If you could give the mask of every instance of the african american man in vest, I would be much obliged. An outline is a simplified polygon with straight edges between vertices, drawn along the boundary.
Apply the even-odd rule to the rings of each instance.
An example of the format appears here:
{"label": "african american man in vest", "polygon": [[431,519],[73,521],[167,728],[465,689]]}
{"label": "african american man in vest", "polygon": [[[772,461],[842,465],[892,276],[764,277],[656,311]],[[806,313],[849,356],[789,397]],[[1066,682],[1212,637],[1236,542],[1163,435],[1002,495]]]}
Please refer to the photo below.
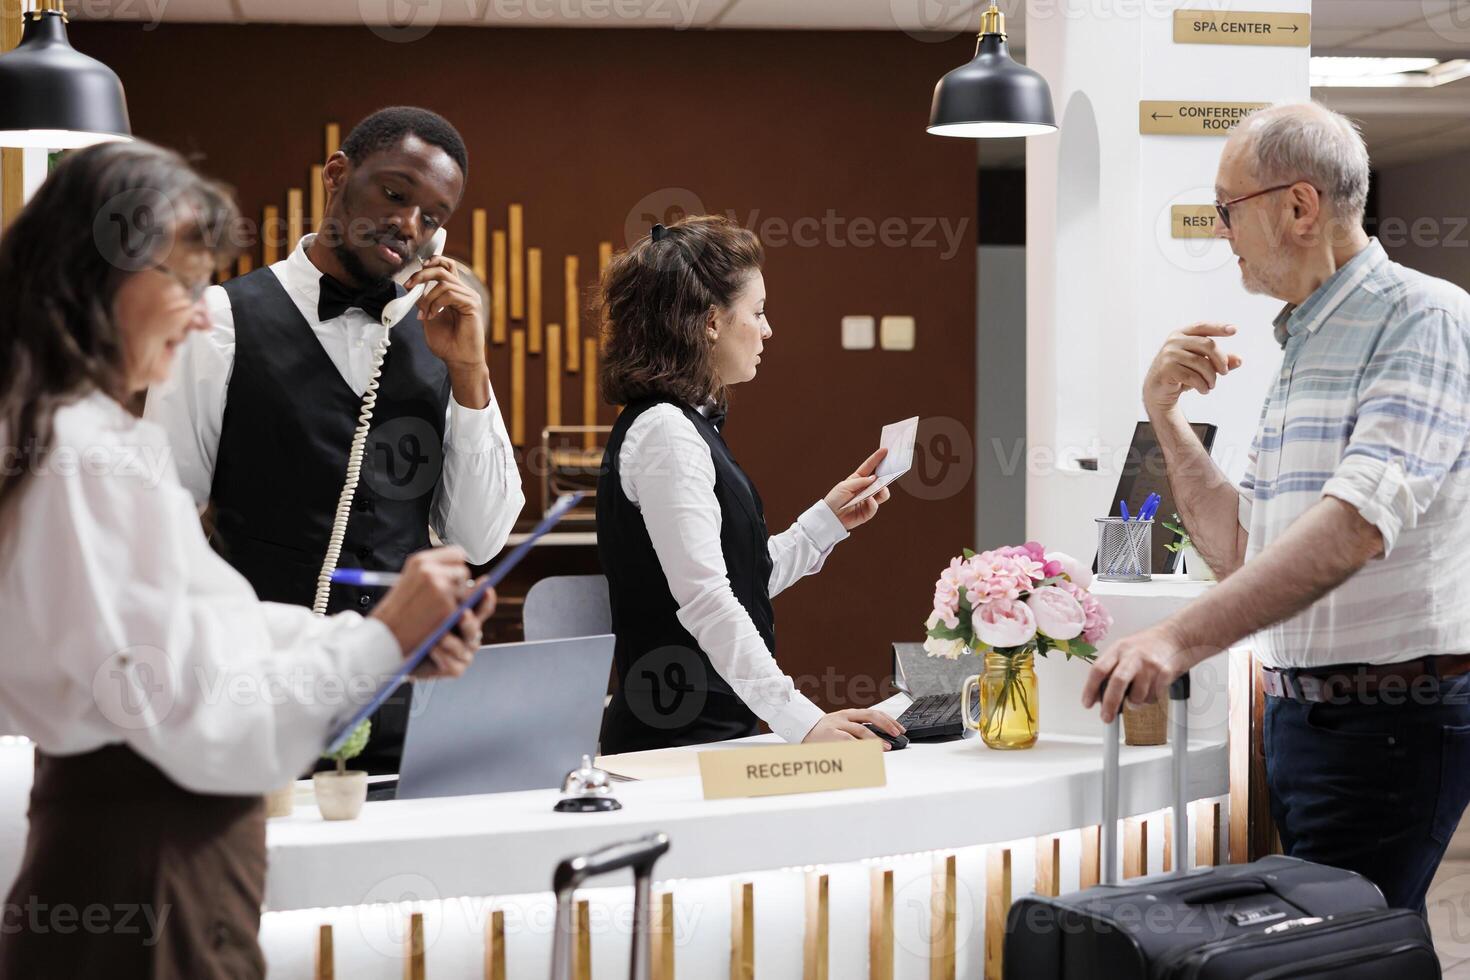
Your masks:
{"label": "african american man in vest", "polygon": [[[428,110],[394,106],[364,118],[324,165],[325,217],[318,233],[302,237],[285,260],[207,290],[212,329],[189,337],[169,382],[150,391],[144,416],[167,429],[181,481],[201,506],[213,505],[212,545],[246,577],[261,599],[312,605],[348,466],[349,451],[380,342],[389,333],[370,430],[338,565],[397,571],[409,554],[430,546],[429,529],[476,564],[487,562],[503,545],[524,502],[512,448],[491,389],[485,353],[485,319],[479,295],[448,257],[431,258],[405,285],[429,283],[417,306],[388,330],[380,321],[384,304],[406,290],[391,278],[442,229],[461,201],[467,174],[467,149],[453,125]],[[407,685],[375,715],[373,738],[359,764],[371,772],[396,772],[408,715]],[[326,611],[370,610],[379,592],[333,584]]]}

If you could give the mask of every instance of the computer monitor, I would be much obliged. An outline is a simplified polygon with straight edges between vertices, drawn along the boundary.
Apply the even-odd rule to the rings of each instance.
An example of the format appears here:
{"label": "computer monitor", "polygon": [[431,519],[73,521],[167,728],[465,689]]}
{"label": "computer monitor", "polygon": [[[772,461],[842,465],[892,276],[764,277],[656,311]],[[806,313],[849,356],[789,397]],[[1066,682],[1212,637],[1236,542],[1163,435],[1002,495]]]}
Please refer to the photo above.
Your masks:
{"label": "computer monitor", "polygon": [[[1118,500],[1127,501],[1131,513],[1135,514],[1150,493],[1158,493],[1162,499],[1156,511],[1150,564],[1154,572],[1171,573],[1176,570],[1179,554],[1168,550],[1166,546],[1175,542],[1179,535],[1162,528],[1162,521],[1170,521],[1177,508],[1170,491],[1164,454],[1151,422],[1141,420],[1137,425],[1113,495],[1104,508],[1103,515],[1118,516]],[[1218,427],[1209,423],[1192,423],[1191,427],[1207,452],[1211,451]],[[1097,571],[1097,560],[1095,556],[1092,570]]]}
{"label": "computer monitor", "polygon": [[595,756],[615,641],[610,635],[483,646],[462,677],[416,684],[396,793],[396,799],[443,797],[559,787],[568,772],[577,768],[583,755]]}

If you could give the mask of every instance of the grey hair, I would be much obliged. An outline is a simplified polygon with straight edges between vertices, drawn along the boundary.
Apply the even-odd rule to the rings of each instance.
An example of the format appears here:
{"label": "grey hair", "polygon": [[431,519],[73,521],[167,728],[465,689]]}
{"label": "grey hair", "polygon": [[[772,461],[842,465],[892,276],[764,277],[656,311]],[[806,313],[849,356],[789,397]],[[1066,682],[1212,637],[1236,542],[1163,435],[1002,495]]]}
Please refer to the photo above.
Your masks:
{"label": "grey hair", "polygon": [[1332,202],[1338,216],[1351,221],[1361,221],[1366,207],[1370,169],[1368,153],[1359,128],[1352,120],[1317,103],[1302,103],[1269,107],[1251,114],[1240,125],[1241,136],[1249,139],[1257,178],[1267,185],[1295,181],[1307,181]]}

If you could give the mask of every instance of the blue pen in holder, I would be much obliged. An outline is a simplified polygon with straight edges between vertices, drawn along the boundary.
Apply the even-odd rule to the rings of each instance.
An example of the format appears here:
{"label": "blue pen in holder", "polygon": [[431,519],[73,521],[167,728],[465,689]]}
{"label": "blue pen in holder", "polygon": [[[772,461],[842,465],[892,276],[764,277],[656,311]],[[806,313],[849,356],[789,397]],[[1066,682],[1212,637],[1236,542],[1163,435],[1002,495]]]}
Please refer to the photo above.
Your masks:
{"label": "blue pen in holder", "polygon": [[1098,531],[1098,578],[1103,581],[1126,582],[1151,582],[1152,518],[1126,520],[1121,517],[1095,518]]}

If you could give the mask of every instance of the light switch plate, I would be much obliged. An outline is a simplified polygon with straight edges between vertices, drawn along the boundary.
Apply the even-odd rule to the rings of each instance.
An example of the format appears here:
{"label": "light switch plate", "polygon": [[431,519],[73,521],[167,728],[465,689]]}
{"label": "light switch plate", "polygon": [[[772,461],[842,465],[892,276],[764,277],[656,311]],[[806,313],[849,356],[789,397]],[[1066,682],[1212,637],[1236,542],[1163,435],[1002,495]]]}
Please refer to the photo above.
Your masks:
{"label": "light switch plate", "polygon": [[880,343],[883,350],[910,351],[915,348],[916,336],[916,322],[913,316],[883,316],[880,326]]}
{"label": "light switch plate", "polygon": [[868,350],[876,347],[876,322],[874,316],[843,316],[841,323],[842,348],[848,350]]}

